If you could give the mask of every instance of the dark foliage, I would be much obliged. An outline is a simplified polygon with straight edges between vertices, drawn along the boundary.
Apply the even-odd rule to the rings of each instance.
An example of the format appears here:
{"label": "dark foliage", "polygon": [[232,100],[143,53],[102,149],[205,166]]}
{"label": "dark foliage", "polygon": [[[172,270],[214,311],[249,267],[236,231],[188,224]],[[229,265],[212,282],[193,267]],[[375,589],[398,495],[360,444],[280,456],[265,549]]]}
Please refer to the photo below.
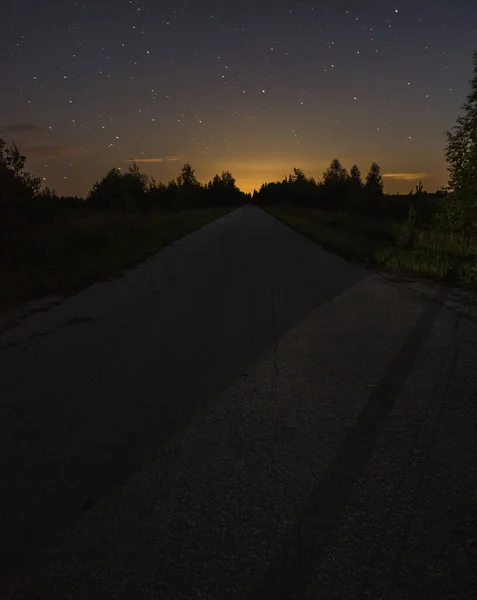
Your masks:
{"label": "dark foliage", "polygon": [[14,142],[9,147],[4,139],[0,137],[0,229],[4,230],[12,226],[26,226],[34,224],[50,223],[61,218],[71,211],[81,211],[85,209],[85,203],[83,199],[76,197],[61,197],[55,191],[41,185],[41,180],[27,172],[24,168],[26,159]]}
{"label": "dark foliage", "polygon": [[[126,171],[114,168],[95,184],[85,201],[76,197],[60,197],[52,190],[41,187],[41,180],[24,171],[25,159],[15,144],[8,146],[0,137],[0,223],[4,225],[13,222],[33,223],[50,222],[71,212],[88,211],[96,212],[105,210],[138,213],[159,209],[170,212],[220,206],[240,206],[250,201],[251,196],[240,191],[232,174],[227,171],[218,174],[204,186],[199,182],[191,165],[185,163],[177,178],[165,184],[143,174],[135,163]],[[254,191],[253,202],[264,205],[292,203],[298,206],[319,208],[331,211],[340,211],[401,221],[408,219],[411,206],[415,223],[422,227],[433,222],[437,208],[442,206],[447,198],[447,190],[442,190],[436,195],[427,194],[420,183],[409,196],[394,196],[384,195],[382,178],[379,166],[373,162],[364,183],[358,165],[353,165],[349,174],[338,159],[334,159],[320,181],[307,177],[302,169],[294,168],[292,173],[281,181],[263,184],[259,191]]]}
{"label": "dark foliage", "polygon": [[252,201],[260,205],[293,204],[297,206],[361,215],[371,218],[386,219],[403,222],[408,220],[411,205],[416,214],[415,221],[416,226],[427,227],[434,223],[437,212],[445,209],[445,202],[446,192],[442,190],[437,194],[429,194],[423,190],[421,183],[410,196],[392,195],[384,195],[383,182],[379,165],[373,162],[364,184],[357,164],[352,166],[349,174],[338,159],[334,159],[319,182],[312,178],[307,178],[302,170],[295,168],[293,173],[280,182],[266,183],[252,196]]}
{"label": "dark foliage", "polygon": [[220,177],[218,174],[207,184],[206,190],[207,202],[209,206],[216,206],[222,204],[233,206],[244,204],[248,199],[246,195],[242,193],[236,185],[236,181],[229,171],[223,171]]}
{"label": "dark foliage", "polygon": [[20,215],[27,213],[29,208],[37,199],[41,201],[42,192],[41,185],[41,180],[25,172],[24,168],[26,157],[22,155],[18,147],[13,142],[9,147],[4,139],[0,137],[0,223],[6,224]]}
{"label": "dark foliage", "polygon": [[456,227],[464,229],[475,229],[477,222],[477,51],[473,56],[473,70],[474,76],[470,83],[471,90],[462,108],[463,112],[457,119],[457,123],[447,134],[446,158],[449,164],[449,189],[453,192],[450,199],[449,222]]}
{"label": "dark foliage", "polygon": [[141,173],[137,165],[133,165],[127,172],[123,173],[117,169],[111,170],[102,181],[97,183],[90,194],[87,201],[95,210],[111,209],[118,209],[124,211],[149,211],[157,208],[170,212],[219,206],[238,206],[246,203],[249,197],[238,189],[230,172],[223,172],[221,176],[217,175],[205,186],[198,181],[194,170],[190,164],[186,163],[183,167],[178,177],[167,184],[157,182]]}
{"label": "dark foliage", "polygon": [[349,176],[347,171],[338,159],[334,159],[326,171],[324,172],[321,187],[321,202],[324,209],[345,210],[347,204]]}
{"label": "dark foliage", "polygon": [[103,179],[94,185],[86,201],[88,205],[95,210],[114,209],[126,211],[136,211],[141,209],[145,204],[145,197],[147,193],[148,185],[148,179],[146,175],[141,174],[137,165],[133,164],[124,174],[117,168],[111,169]]}
{"label": "dark foliage", "polygon": [[0,226],[6,226],[10,223],[34,223],[49,222],[71,211],[98,211],[146,212],[157,209],[175,212],[185,209],[204,208],[215,206],[240,206],[250,200],[250,195],[240,191],[231,173],[223,172],[221,176],[217,175],[205,186],[199,183],[190,164],[186,163],[177,178],[166,184],[154,180],[141,172],[137,164],[132,164],[126,172],[116,168],[111,169],[100,181],[96,182],[85,200],[77,197],[60,197],[55,191],[41,185],[41,180],[28,173],[24,169],[26,158],[13,142],[9,147],[4,139],[0,137]]}
{"label": "dark foliage", "polygon": [[364,193],[370,203],[376,203],[381,201],[384,194],[384,186],[380,168],[377,163],[373,162],[371,166],[370,170],[366,178],[366,181],[364,187]]}

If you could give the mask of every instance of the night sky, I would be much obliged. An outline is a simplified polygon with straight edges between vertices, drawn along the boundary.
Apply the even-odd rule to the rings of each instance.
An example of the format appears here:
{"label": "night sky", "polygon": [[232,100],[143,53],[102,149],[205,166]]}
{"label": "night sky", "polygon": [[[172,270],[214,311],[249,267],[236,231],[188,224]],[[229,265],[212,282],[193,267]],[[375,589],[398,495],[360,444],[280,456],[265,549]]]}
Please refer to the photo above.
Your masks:
{"label": "night sky", "polygon": [[217,171],[230,170],[243,191],[252,191],[266,181],[280,180],[297,166],[310,176],[320,177],[333,158],[338,157],[348,169],[356,162],[365,176],[373,160],[382,165],[386,192],[407,192],[421,180],[430,192],[447,182],[444,132],[453,125],[469,90],[473,52],[477,50],[477,0],[287,0],[188,0],[2,0],[0,4],[0,135],[17,142],[28,157],[27,168],[59,193],[83,195],[113,166],[124,168],[134,159],[144,172],[165,183],[177,176],[186,160],[192,164],[200,181],[207,182]]}

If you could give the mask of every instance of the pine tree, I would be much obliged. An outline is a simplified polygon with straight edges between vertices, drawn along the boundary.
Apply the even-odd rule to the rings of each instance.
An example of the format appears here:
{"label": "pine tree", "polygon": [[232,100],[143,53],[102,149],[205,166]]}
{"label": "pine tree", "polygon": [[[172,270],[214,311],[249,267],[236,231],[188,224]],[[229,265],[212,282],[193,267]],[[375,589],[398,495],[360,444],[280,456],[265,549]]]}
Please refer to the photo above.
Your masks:
{"label": "pine tree", "polygon": [[343,183],[348,178],[348,174],[346,170],[338,159],[334,159],[331,164],[329,168],[324,172],[323,177],[323,181],[324,185],[329,184]]}
{"label": "pine tree", "polygon": [[357,165],[353,165],[350,172],[350,182],[357,187],[361,187],[362,185],[361,173]]}
{"label": "pine tree", "polygon": [[366,182],[364,188],[366,193],[370,198],[375,199],[382,197],[384,193],[384,187],[383,180],[380,167],[377,163],[373,162],[371,166],[370,170],[366,178]]}
{"label": "pine tree", "polygon": [[323,179],[320,187],[321,195],[321,203],[324,208],[335,210],[343,210],[347,202],[347,185],[349,178],[347,171],[338,159],[334,159],[328,168],[323,174]]}
{"label": "pine tree", "polygon": [[449,187],[453,193],[450,209],[452,224],[462,227],[468,227],[476,223],[477,211],[477,51],[473,56],[473,70],[474,76],[471,82],[471,91],[462,107],[463,113],[457,119],[457,124],[447,132],[447,143],[445,153],[446,158],[450,165],[448,169],[449,173]]}
{"label": "pine tree", "polygon": [[350,175],[347,182],[347,201],[346,203],[349,210],[355,211],[359,211],[362,205],[363,201],[363,184],[360,171],[357,165],[353,165],[350,171]]}

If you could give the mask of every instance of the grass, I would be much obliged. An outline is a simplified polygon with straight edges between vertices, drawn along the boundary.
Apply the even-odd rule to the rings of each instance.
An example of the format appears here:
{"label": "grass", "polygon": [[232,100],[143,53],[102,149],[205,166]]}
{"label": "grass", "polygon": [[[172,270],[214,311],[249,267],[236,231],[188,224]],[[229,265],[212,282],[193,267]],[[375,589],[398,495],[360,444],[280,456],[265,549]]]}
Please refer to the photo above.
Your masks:
{"label": "grass", "polygon": [[477,239],[466,236],[460,233],[448,233],[438,230],[418,230],[405,223],[371,219],[342,213],[334,213],[316,209],[302,208],[291,205],[278,205],[263,208],[275,217],[329,250],[351,260],[370,266],[420,275],[439,280],[451,280],[456,283],[476,285],[477,281]]}
{"label": "grass", "polygon": [[32,227],[18,227],[0,232],[0,313],[19,306],[26,301],[50,295],[67,295],[78,291],[98,281],[121,275],[124,270],[137,264],[174,241],[233,210],[230,206],[184,211],[174,214],[158,211],[142,215],[119,213],[81,214],[67,217],[52,224]]}

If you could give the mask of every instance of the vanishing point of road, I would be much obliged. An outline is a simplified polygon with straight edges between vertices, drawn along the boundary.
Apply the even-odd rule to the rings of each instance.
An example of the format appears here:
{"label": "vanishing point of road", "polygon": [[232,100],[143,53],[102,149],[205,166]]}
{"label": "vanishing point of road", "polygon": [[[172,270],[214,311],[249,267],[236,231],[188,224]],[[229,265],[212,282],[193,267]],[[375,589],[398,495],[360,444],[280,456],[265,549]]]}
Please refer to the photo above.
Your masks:
{"label": "vanishing point of road", "polygon": [[0,596],[2,600],[200,599],[439,600],[477,598],[477,312],[475,300],[467,291],[388,274],[373,273],[327,252],[251,204],[233,212],[174,243],[121,278],[101,283],[32,316],[0,336]]}

